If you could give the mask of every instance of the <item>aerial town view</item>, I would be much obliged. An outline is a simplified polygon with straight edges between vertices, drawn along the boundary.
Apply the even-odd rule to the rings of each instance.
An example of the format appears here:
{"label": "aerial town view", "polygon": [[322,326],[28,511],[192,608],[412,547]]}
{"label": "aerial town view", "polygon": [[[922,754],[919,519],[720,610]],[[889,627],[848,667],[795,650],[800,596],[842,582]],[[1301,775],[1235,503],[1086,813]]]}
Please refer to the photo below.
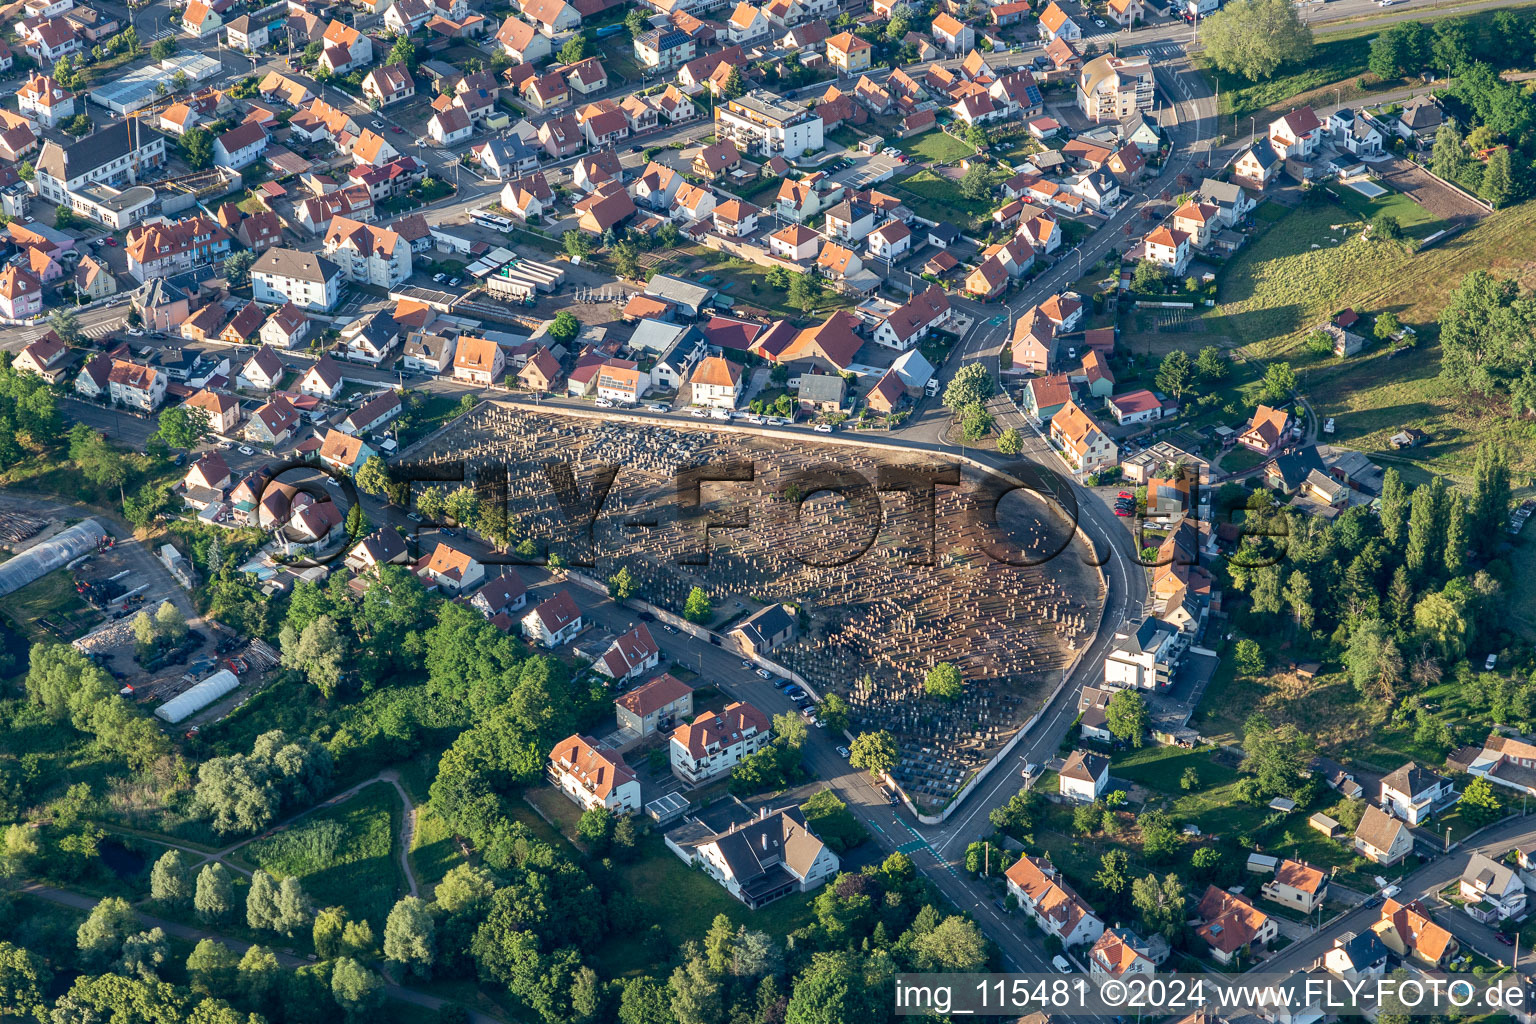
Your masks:
{"label": "aerial town view", "polygon": [[[1523,0],[13,0],[0,27],[0,1022],[46,1024],[863,1024],[985,1015],[1032,1024],[1332,1024],[1337,1020],[1536,1022],[1536,527],[1536,157],[1536,3]],[[1414,1003],[1413,986],[1477,989],[1477,1005]],[[1160,981],[1227,986],[1231,998],[1181,1004]]]}

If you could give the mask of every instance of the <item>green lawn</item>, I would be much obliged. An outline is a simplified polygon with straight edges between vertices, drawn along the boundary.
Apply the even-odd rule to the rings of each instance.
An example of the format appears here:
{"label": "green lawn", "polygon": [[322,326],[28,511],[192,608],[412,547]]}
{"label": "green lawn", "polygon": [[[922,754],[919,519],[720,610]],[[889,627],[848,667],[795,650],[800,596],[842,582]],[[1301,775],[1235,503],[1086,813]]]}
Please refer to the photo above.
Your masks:
{"label": "green lawn", "polygon": [[[1248,115],[1262,111],[1278,112],[1316,100],[1333,101],[1337,89],[1340,103],[1402,86],[1399,80],[1382,81],[1367,72],[1369,41],[1382,31],[1380,26],[1356,26],[1316,35],[1314,52],[1302,63],[1281,68],[1273,77],[1253,83],[1235,74],[1217,70],[1205,58],[1196,58],[1197,65],[1219,85],[1220,114],[1234,118],[1223,123],[1222,129],[1249,132]],[[1471,48],[1476,52],[1491,32],[1493,10],[1437,19],[1437,23],[1462,22],[1472,30]],[[1317,97],[1304,95],[1318,89]],[[1518,2],[1507,7],[1528,5]]]}
{"label": "green lawn", "polygon": [[406,890],[396,854],[402,807],[393,787],[382,782],[366,787],[342,804],[313,813],[270,837],[253,842],[239,851],[239,858],[253,868],[261,868],[278,877],[297,876],[317,906],[343,905],[356,918],[367,918],[379,935],[390,908]]}
{"label": "green lawn", "polygon": [[419,886],[428,891],[450,870],[464,860],[446,822],[427,805],[417,807],[415,831],[412,840],[410,859]]}
{"label": "green lawn", "polygon": [[890,190],[899,194],[905,204],[921,217],[931,220],[952,222],[966,231],[974,232],[986,224],[993,208],[991,203],[968,199],[959,194],[957,183],[928,169],[923,169],[897,182],[889,183]]}
{"label": "green lawn", "polygon": [[20,632],[33,642],[72,640],[84,634],[99,616],[77,593],[68,572],[60,569],[46,575],[7,596],[4,611]]}
{"label": "green lawn", "polygon": [[714,250],[702,249],[695,253],[707,266],[686,274],[694,280],[700,280],[705,273],[713,278],[707,283],[729,296],[739,309],[744,306],[759,309],[773,316],[798,319],[818,315],[823,317],[831,310],[850,307],[854,304],[851,298],[828,288],[824,290],[816,310],[810,315],[788,303],[788,293],[772,287],[766,280],[767,268]]}
{"label": "green lawn", "polygon": [[1374,199],[1368,198],[1348,185],[1333,183],[1327,187],[1340,201],[1345,208],[1363,220],[1369,221],[1380,213],[1386,213],[1395,217],[1407,236],[1420,239],[1427,237],[1442,229],[1444,224],[1405,194],[1388,189],[1387,194]]}
{"label": "green lawn", "polygon": [[1264,462],[1265,457],[1248,449],[1240,447],[1234,447],[1223,455],[1221,461],[1221,469],[1229,473],[1238,473],[1250,470]]}
{"label": "green lawn", "polygon": [[855,148],[866,136],[862,133],[847,125],[841,125],[836,129],[825,133],[825,139],[830,143],[834,143],[846,149]]}
{"label": "green lawn", "polygon": [[899,149],[905,155],[917,161],[947,164],[975,155],[975,147],[936,128],[916,136],[893,141],[892,145]]}
{"label": "green lawn", "polygon": [[[667,848],[658,834],[648,834],[640,845],[640,857],[635,861],[618,867],[639,907],[638,920],[659,922],[671,948],[705,934],[716,915],[724,913],[736,925],[744,925],[781,938],[811,921],[810,904],[816,894],[793,893],[757,911],[747,908],[701,870],[689,868]],[[613,941],[603,959],[606,972],[618,976],[640,974],[664,965],[669,949],[654,949],[641,934]]]}

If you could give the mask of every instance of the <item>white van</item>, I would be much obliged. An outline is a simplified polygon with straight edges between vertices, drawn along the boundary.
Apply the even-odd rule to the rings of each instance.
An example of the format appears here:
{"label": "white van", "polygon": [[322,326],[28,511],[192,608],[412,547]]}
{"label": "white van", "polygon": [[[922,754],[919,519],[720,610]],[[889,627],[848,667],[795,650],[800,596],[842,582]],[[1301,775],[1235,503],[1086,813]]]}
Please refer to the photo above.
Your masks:
{"label": "white van", "polygon": [[1052,958],[1052,965],[1054,969],[1060,973],[1068,974],[1072,973],[1071,965],[1062,955],[1057,955]]}

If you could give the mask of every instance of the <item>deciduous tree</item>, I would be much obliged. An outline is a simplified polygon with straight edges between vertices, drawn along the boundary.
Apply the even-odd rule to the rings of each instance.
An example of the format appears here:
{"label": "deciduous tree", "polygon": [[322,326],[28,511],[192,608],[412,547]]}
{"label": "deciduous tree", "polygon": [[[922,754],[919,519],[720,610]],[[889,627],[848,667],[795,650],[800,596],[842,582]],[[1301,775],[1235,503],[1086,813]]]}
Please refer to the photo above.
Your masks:
{"label": "deciduous tree", "polygon": [[1296,7],[1287,0],[1234,0],[1202,21],[1202,35],[1206,56],[1222,70],[1241,75],[1251,82],[1270,78],[1282,65],[1304,62],[1311,54],[1313,47],[1311,28],[1301,19]]}

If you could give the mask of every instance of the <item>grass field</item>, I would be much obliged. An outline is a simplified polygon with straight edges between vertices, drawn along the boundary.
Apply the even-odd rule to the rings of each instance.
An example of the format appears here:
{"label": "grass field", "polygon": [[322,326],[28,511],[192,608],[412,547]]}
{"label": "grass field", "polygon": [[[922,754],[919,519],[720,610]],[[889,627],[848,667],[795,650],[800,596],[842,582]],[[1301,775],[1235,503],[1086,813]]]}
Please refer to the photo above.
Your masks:
{"label": "grass field", "polygon": [[410,859],[419,886],[428,889],[441,880],[445,874],[463,860],[446,822],[433,811],[430,806],[418,806]]}
{"label": "grass field", "polygon": [[968,143],[937,129],[913,137],[897,140],[891,143],[905,155],[915,160],[945,164],[954,162],[975,155],[976,149]]}
{"label": "grass field", "polygon": [[[816,894],[793,893],[759,910],[752,910],[731,896],[703,871],[690,869],[669,850],[658,835],[648,833],[641,842],[639,859],[619,868],[640,908],[638,919],[659,922],[671,948],[705,934],[716,915],[724,913],[735,925],[743,925],[781,937],[811,922],[810,904]],[[610,943],[611,952],[603,957],[606,972],[620,977],[644,973],[664,964],[669,950],[652,948],[643,934]]]}
{"label": "grass field", "polygon": [[364,788],[344,803],[311,815],[269,838],[258,840],[239,850],[240,859],[255,868],[262,868],[277,877],[297,876],[317,906],[343,905],[357,918],[367,918],[380,935],[387,913],[405,889],[395,854],[402,807],[392,786],[381,782]]}
{"label": "grass field", "polygon": [[77,594],[68,572],[61,569],[48,574],[9,595],[5,602],[5,613],[31,642],[72,640],[85,633],[98,614]]}
{"label": "grass field", "polygon": [[1407,236],[1422,239],[1440,230],[1445,224],[1407,196],[1388,188],[1387,194],[1374,199],[1368,198],[1347,185],[1336,183],[1327,186],[1346,209],[1367,222],[1382,212],[1394,216]]}
{"label": "grass field", "polygon": [[974,232],[986,224],[991,211],[991,204],[968,199],[959,194],[957,183],[930,170],[923,169],[910,176],[890,184],[891,191],[902,194],[903,201],[920,216],[930,220],[953,222],[964,231]]}
{"label": "grass field", "polygon": [[[717,288],[739,306],[743,305],[757,308],[778,317],[804,318],[809,315],[788,303],[788,293],[773,287],[766,282],[767,268],[714,250],[700,249],[694,253],[706,263],[705,267],[687,274],[691,279],[698,280],[705,274],[713,275],[709,285]],[[812,315],[824,315],[833,310],[853,305],[852,298],[825,288],[816,311]]]}
{"label": "grass field", "polygon": [[[664,966],[671,948],[705,933],[716,915],[723,913],[733,921],[780,937],[810,922],[809,904],[815,895],[794,893],[755,912],[736,900],[703,871],[690,869],[670,851],[657,833],[647,832],[640,841],[637,858],[627,863],[616,862],[616,868],[639,906],[637,920],[658,922],[668,941],[666,948],[656,948],[643,933],[617,938],[607,944],[602,957],[606,973],[621,977],[642,974]],[[562,794],[548,786],[531,787],[525,798],[558,826],[559,832],[551,840],[572,842],[580,810]],[[554,832],[541,818],[534,829]]]}
{"label": "grass field", "polygon": [[[1403,85],[1400,80],[1381,80],[1367,72],[1369,41],[1382,31],[1379,26],[1356,26],[1316,35],[1314,52],[1300,65],[1282,67],[1274,77],[1253,83],[1240,76],[1218,70],[1202,58],[1197,58],[1196,64],[1219,84],[1220,114],[1233,116],[1235,122],[1244,122],[1250,114],[1263,111],[1275,112],[1312,102],[1315,97],[1305,94],[1317,92],[1316,98],[1333,100],[1337,88],[1340,103]],[[1460,22],[1470,26],[1475,37],[1485,37],[1491,30],[1492,10],[1441,19],[1436,22]],[[1250,127],[1245,123],[1237,123],[1234,131],[1246,132]]]}

